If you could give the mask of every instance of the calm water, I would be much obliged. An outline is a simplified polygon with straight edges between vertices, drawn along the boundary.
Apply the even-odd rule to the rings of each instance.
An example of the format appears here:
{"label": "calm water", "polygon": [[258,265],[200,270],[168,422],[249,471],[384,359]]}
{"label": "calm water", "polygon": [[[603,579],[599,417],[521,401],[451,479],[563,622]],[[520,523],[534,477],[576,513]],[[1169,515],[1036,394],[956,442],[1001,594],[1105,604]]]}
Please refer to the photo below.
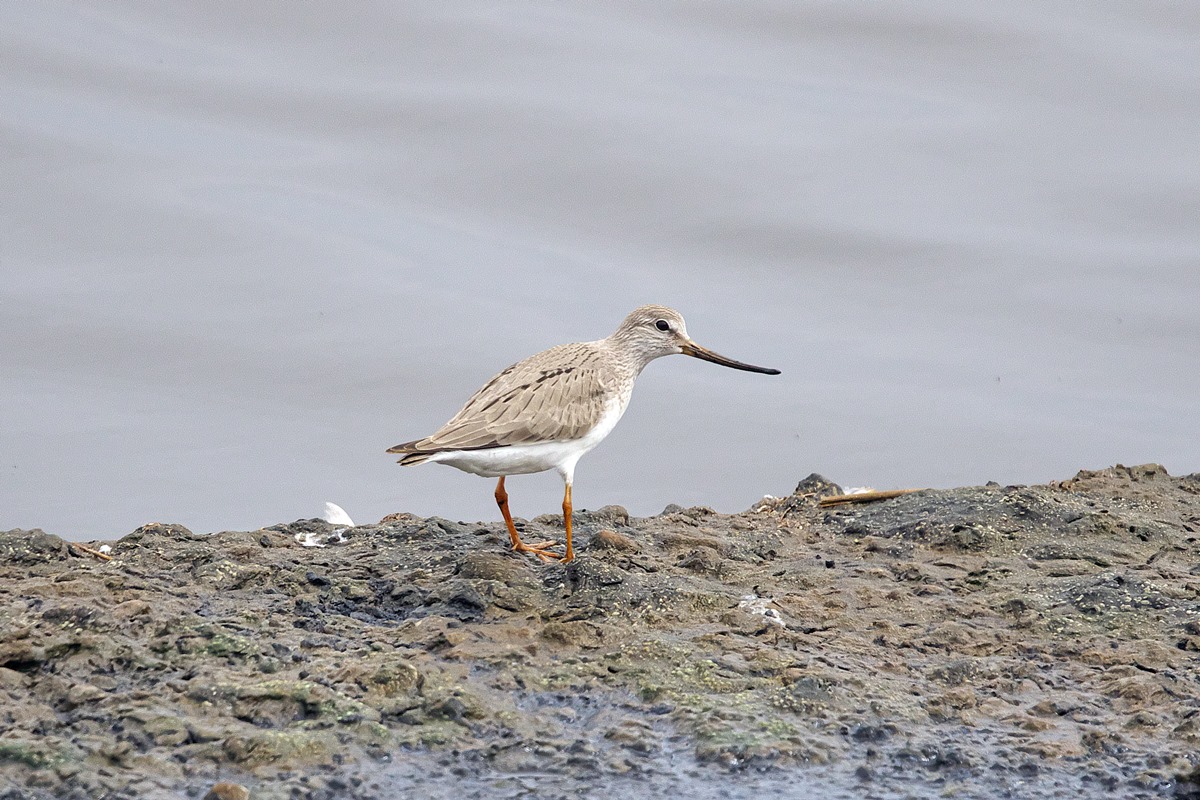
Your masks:
{"label": "calm water", "polygon": [[[0,0],[0,528],[39,526],[68,537],[118,536],[149,520],[180,522],[198,531],[251,527],[313,515],[330,499],[364,523],[396,510],[493,521],[492,483],[440,466],[400,469],[383,449],[434,430],[494,371],[553,343],[606,336],[632,306],[651,301],[679,307],[697,341],[732,357],[783,369],[776,379],[678,357],[651,364],[621,425],[577,470],[576,507],[619,503],[642,515],[673,502],[739,510],[816,470],[845,484],[887,487],[1042,481],[1117,462],[1161,461],[1175,474],[1200,470],[1200,4],[1174,3],[751,2],[261,3],[25,2]],[[559,478],[542,474],[509,482],[515,514],[528,517],[558,508]]]}

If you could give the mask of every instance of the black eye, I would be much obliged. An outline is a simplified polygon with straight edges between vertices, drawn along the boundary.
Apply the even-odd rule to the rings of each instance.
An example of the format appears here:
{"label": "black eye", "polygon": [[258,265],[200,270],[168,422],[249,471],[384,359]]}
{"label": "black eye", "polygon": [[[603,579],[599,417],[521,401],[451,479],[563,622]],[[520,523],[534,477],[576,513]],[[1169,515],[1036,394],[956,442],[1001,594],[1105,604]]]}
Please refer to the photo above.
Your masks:
{"label": "black eye", "polygon": [[670,330],[670,324],[665,320],[660,319],[655,322],[655,327],[659,330],[665,332]]}

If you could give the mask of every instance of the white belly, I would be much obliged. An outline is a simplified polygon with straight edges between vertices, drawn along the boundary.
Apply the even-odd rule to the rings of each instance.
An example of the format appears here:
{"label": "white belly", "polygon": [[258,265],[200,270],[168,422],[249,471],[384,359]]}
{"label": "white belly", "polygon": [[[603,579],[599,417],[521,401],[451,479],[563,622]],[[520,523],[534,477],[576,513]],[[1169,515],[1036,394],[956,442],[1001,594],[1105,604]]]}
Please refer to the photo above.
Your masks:
{"label": "white belly", "polygon": [[574,468],[580,457],[592,449],[611,432],[623,414],[628,398],[613,399],[597,425],[580,439],[515,445],[479,450],[448,451],[430,456],[429,462],[441,463],[484,477],[496,477],[519,474],[527,474],[556,469],[568,484],[572,482]]}

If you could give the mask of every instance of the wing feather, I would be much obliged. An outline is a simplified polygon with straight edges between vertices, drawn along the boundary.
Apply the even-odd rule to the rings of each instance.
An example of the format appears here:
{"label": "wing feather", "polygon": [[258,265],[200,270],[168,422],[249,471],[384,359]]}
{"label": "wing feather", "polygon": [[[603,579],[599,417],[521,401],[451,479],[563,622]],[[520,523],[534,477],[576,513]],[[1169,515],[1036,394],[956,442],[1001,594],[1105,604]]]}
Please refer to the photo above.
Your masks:
{"label": "wing feather", "polygon": [[389,452],[416,454],[452,450],[483,449],[511,445],[582,438],[600,420],[610,399],[619,393],[619,381],[612,367],[621,368],[595,343],[578,343],[555,347],[517,363],[498,374],[473,395],[456,415],[431,436],[391,448]]}

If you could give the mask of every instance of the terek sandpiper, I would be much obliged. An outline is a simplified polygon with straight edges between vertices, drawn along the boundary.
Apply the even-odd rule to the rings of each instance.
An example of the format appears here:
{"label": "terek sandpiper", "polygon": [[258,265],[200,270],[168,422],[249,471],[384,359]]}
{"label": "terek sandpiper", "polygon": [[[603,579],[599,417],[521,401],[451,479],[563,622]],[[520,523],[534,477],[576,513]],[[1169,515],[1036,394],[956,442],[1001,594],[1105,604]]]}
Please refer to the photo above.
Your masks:
{"label": "terek sandpiper", "polygon": [[[391,447],[387,452],[406,454],[397,462],[406,466],[432,462],[443,463],[483,477],[499,477],[494,494],[515,550],[566,563],[573,560],[571,490],[576,462],[611,432],[628,405],[637,376],[650,361],[666,355],[684,354],[736,369],[774,375],[780,370],[755,366],[726,358],[691,341],[680,313],[664,306],[646,305],[631,312],[611,336],[597,341],[558,345],[504,369],[479,389],[456,415],[431,436]],[[505,476],[540,472],[554,468],[565,482],[563,509],[566,543],[563,556],[547,549],[556,542],[523,543],[510,516]]]}

